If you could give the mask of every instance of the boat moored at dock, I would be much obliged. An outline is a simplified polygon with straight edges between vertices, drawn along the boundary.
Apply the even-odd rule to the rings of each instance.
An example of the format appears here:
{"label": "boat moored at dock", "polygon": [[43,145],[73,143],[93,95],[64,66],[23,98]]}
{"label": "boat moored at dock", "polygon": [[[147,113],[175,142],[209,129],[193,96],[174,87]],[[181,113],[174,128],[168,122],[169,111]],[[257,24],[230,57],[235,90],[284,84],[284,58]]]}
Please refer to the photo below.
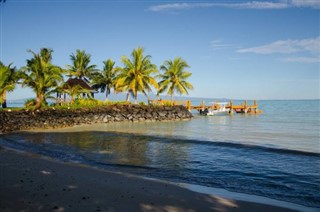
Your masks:
{"label": "boat moored at dock", "polygon": [[230,113],[230,108],[227,108],[228,104],[227,102],[223,102],[219,103],[215,102],[217,103],[213,103],[213,107],[209,108],[205,108],[204,110],[200,109],[199,111],[201,116],[202,115],[208,116],[219,115],[226,115]]}
{"label": "boat moored at dock", "polygon": [[220,103],[217,101],[213,103],[209,103],[209,105],[205,105],[205,101],[202,101],[200,105],[196,106],[197,105],[192,105],[190,100],[175,101],[165,100],[152,100],[148,99],[148,104],[157,105],[181,105],[186,107],[189,111],[193,110],[197,110],[200,114],[200,115],[211,116],[221,114],[233,114],[234,112],[238,113],[249,114],[262,114],[263,112],[264,111],[258,109],[258,104],[256,100],[253,101],[253,105],[249,105],[247,100],[242,103],[243,104],[238,105],[234,105],[232,100],[229,101],[231,102],[220,102]]}

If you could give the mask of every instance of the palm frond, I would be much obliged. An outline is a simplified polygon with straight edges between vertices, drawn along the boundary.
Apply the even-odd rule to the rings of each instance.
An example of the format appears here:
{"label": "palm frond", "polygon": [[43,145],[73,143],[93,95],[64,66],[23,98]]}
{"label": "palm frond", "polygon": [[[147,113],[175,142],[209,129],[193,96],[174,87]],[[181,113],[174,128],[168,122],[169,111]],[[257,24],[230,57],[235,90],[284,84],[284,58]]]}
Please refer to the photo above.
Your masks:
{"label": "palm frond", "polygon": [[[34,56],[31,59],[27,60],[27,65],[21,69],[21,72],[19,73],[21,80],[21,84],[23,87],[27,86],[31,88],[36,94],[38,99],[42,99],[44,102],[50,95],[58,86],[59,82],[64,81],[62,76],[63,70],[59,67],[51,64],[53,50],[45,48],[41,48],[39,54],[37,54],[31,50],[28,51]],[[38,107],[42,106],[42,102],[38,102]]]}
{"label": "palm frond", "polygon": [[116,86],[118,88],[122,88],[122,90],[126,89],[128,91],[130,90],[135,98],[137,97],[137,92],[141,92],[147,96],[147,92],[151,92],[153,87],[157,89],[158,85],[153,74],[157,74],[158,72],[156,65],[152,64],[150,55],[144,55],[144,49],[141,47],[137,47],[139,48],[134,49],[131,54],[131,58],[124,56],[120,59],[123,64],[125,66],[121,69],[117,79]]}
{"label": "palm frond", "polygon": [[180,94],[188,94],[188,89],[193,89],[193,87],[189,82],[185,81],[188,78],[193,74],[184,70],[190,66],[182,59],[183,58],[178,57],[173,60],[166,60],[160,67],[160,68],[163,72],[164,73],[157,76],[162,79],[159,83],[159,87],[158,94],[165,92],[167,90],[167,94],[173,96],[175,91],[179,93]]}

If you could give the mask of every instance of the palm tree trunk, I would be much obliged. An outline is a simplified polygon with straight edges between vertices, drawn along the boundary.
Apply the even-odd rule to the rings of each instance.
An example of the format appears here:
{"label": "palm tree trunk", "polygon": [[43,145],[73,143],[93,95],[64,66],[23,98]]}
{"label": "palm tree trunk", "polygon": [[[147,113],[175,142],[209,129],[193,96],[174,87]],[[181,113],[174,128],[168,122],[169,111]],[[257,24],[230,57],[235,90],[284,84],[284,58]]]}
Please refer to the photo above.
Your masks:
{"label": "palm tree trunk", "polygon": [[130,92],[129,90],[126,97],[126,101],[129,102],[130,100]]}
{"label": "palm tree trunk", "polygon": [[6,91],[4,91],[2,95],[2,108],[7,108],[6,95]]}
{"label": "palm tree trunk", "polygon": [[174,100],[173,95],[172,93],[171,96],[171,98],[172,104]]}
{"label": "palm tree trunk", "polygon": [[44,95],[43,94],[39,94],[38,96],[37,94],[36,101],[35,109],[40,109],[43,101],[44,99]]}
{"label": "palm tree trunk", "polygon": [[135,94],[134,96],[135,102],[134,100],[134,104],[137,104],[137,94]]}
{"label": "palm tree trunk", "polygon": [[71,103],[70,101],[71,105],[72,105],[74,101],[74,95],[71,95]]}
{"label": "palm tree trunk", "polygon": [[108,101],[108,96],[110,93],[110,89],[109,91],[108,87],[107,85],[105,89],[106,91],[106,100],[104,101]]}

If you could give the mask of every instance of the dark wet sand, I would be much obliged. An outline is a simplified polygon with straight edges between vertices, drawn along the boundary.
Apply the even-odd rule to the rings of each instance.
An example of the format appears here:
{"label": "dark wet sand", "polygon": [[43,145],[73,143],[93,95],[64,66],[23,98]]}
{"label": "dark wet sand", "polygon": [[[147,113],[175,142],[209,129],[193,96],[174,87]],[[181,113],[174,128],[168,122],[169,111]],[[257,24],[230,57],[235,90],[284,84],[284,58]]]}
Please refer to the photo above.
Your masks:
{"label": "dark wet sand", "polygon": [[75,164],[69,164],[57,162],[39,157],[39,156],[22,153],[18,153],[8,150],[0,149],[0,211],[257,211],[261,212],[266,211],[293,211],[288,209],[267,205],[222,198],[217,196],[197,193],[175,185],[162,182],[148,180],[132,175],[109,172]]}

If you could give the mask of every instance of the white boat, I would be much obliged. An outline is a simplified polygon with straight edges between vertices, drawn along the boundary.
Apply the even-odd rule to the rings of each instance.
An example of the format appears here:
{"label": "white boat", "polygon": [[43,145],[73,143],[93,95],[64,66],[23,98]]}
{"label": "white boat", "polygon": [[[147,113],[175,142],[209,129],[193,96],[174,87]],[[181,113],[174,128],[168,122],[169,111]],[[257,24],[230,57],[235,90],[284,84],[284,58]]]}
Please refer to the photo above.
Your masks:
{"label": "white boat", "polygon": [[226,106],[229,104],[226,102],[223,102],[219,103],[214,103],[214,109],[210,109],[206,108],[203,112],[202,110],[201,113],[203,115],[209,116],[218,115],[229,114],[230,110],[230,108],[226,108]]}

